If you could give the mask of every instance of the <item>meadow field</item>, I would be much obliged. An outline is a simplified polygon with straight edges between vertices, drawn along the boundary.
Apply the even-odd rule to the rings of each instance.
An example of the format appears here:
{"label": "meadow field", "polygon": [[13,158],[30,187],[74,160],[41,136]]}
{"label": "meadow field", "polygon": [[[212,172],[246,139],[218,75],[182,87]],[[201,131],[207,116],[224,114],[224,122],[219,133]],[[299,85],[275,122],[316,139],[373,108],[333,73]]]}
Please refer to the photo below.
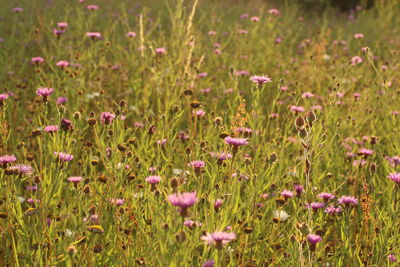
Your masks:
{"label": "meadow field", "polygon": [[301,1],[235,0],[42,0],[0,1],[0,224],[0,266],[193,266],[197,267],[320,266],[397,266],[400,255],[400,134],[400,0],[378,0],[369,8],[362,4],[347,11],[326,7],[311,9]]}

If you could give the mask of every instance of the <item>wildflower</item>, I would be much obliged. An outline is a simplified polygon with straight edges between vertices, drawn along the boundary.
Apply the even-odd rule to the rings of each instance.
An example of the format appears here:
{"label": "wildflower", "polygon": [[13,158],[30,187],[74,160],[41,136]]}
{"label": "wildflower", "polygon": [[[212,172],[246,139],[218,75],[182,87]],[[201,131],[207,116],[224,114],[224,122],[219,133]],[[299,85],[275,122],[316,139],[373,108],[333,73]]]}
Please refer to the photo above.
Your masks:
{"label": "wildflower", "polygon": [[315,245],[321,241],[322,241],[322,240],[321,236],[313,234],[308,234],[307,237],[308,242],[312,245]]}
{"label": "wildflower", "polygon": [[155,48],[156,55],[157,54],[161,54],[159,55],[166,54],[166,49],[163,47],[159,48]]}
{"label": "wildflower", "polygon": [[360,39],[364,38],[364,34],[360,33],[356,33],[355,35],[354,33],[354,38],[356,39]]}
{"label": "wildflower", "polygon": [[4,166],[8,164],[9,163],[15,162],[16,160],[16,156],[14,155],[2,155],[4,156],[0,156],[0,164],[4,165]]}
{"label": "wildflower", "polygon": [[4,103],[3,104],[4,100],[8,99],[9,95],[7,94],[0,94],[0,107],[2,107]]}
{"label": "wildflower", "polygon": [[85,7],[89,10],[97,10],[99,7],[96,5],[89,5]]}
{"label": "wildflower", "polygon": [[116,116],[113,114],[109,112],[102,112],[101,115],[101,123],[104,124],[108,125],[112,123],[113,119],[115,119]]}
{"label": "wildflower", "polygon": [[248,13],[244,13],[240,15],[241,20],[242,19],[245,19],[249,17],[249,14]]}
{"label": "wildflower", "polygon": [[193,110],[193,115],[195,115],[200,118],[205,116],[206,112],[204,110],[200,109],[198,110]]}
{"label": "wildflower", "polygon": [[209,31],[208,34],[210,36],[214,36],[218,33],[215,31]]}
{"label": "wildflower", "polygon": [[336,207],[333,205],[331,205],[327,207],[324,211],[325,213],[330,214],[338,214],[342,212],[342,208],[340,207]]}
{"label": "wildflower", "polygon": [[145,181],[151,184],[151,191],[155,191],[157,189],[156,184],[157,184],[161,181],[161,177],[160,176],[152,175],[153,176],[149,176],[145,178]]}
{"label": "wildflower", "polygon": [[282,195],[285,199],[292,198],[294,195],[295,194],[291,191],[287,190],[283,190],[281,193],[281,197]]}
{"label": "wildflower", "polygon": [[189,227],[191,229],[195,226],[200,227],[202,224],[200,222],[196,222],[192,220],[185,220],[184,222],[184,226]]}
{"label": "wildflower", "polygon": [[200,238],[207,244],[210,245],[214,245],[217,247],[216,248],[220,249],[231,241],[237,238],[235,233],[221,232],[216,232],[212,233],[208,233]]}
{"label": "wildflower", "polygon": [[163,146],[167,143],[167,139],[163,138],[165,139],[157,140],[157,144],[161,146]]}
{"label": "wildflower", "polygon": [[304,191],[304,187],[302,185],[296,184],[295,183],[294,188],[296,192],[296,194],[299,198],[301,195]]}
{"label": "wildflower", "polygon": [[280,15],[280,11],[277,9],[274,8],[269,10],[269,14],[279,16]]}
{"label": "wildflower", "polygon": [[18,171],[19,174],[24,175],[29,175],[33,173],[33,168],[29,165],[21,164],[17,164],[10,167],[12,168],[10,169]]}
{"label": "wildflower", "polygon": [[56,63],[56,66],[61,67],[61,68],[68,67],[70,63],[66,61],[60,61]]}
{"label": "wildflower", "polygon": [[352,57],[351,61],[351,65],[357,65],[363,62],[363,59],[362,58],[358,56],[353,56],[355,57]]}
{"label": "wildflower", "polygon": [[61,121],[61,129],[63,129],[65,131],[72,130],[73,128],[72,122],[70,120],[63,118]]}
{"label": "wildflower", "polygon": [[390,174],[386,177],[391,180],[399,185],[400,185],[400,173],[395,173],[395,172]]}
{"label": "wildflower", "polygon": [[252,76],[251,75],[250,80],[254,83],[255,83],[259,86],[264,84],[268,82],[272,82],[271,78],[265,75],[261,76],[256,75]]}
{"label": "wildflower", "polygon": [[57,25],[61,30],[63,30],[68,27],[68,23],[64,22],[58,22]]}
{"label": "wildflower", "polygon": [[61,105],[66,103],[68,100],[68,98],[66,97],[57,97],[56,102],[57,105]]}
{"label": "wildflower", "polygon": [[39,64],[45,61],[44,60],[42,57],[34,57],[32,58],[31,59],[31,63],[34,64]]}
{"label": "wildflower", "polygon": [[290,111],[295,112],[293,113],[303,112],[305,111],[304,107],[300,106],[297,106],[294,105],[290,106]]}
{"label": "wildflower", "polygon": [[12,7],[11,11],[17,13],[19,13],[23,11],[23,8],[17,7],[13,8]]}
{"label": "wildflower", "polygon": [[229,136],[224,139],[226,144],[231,145],[235,147],[243,146],[248,144],[248,143],[247,139],[243,138],[234,138]]}
{"label": "wildflower", "polygon": [[335,196],[334,195],[330,193],[323,192],[319,194],[318,193],[317,197],[325,201],[326,202],[335,198]]}
{"label": "wildflower", "polygon": [[219,199],[217,199],[214,203],[214,208],[217,209],[222,206],[223,202],[223,200]]}
{"label": "wildflower", "polygon": [[183,217],[187,217],[188,213],[187,209],[192,206],[196,203],[198,199],[197,200],[196,192],[184,192],[186,193],[181,193],[169,195],[168,197],[168,201],[174,206],[178,207],[179,209],[180,215]]}
{"label": "wildflower", "polygon": [[78,183],[83,180],[83,178],[78,176],[74,176],[67,178],[67,181],[74,183]]}
{"label": "wildflower", "polygon": [[302,98],[305,99],[314,97],[314,94],[311,92],[306,92],[302,94]]}
{"label": "wildflower", "polygon": [[341,196],[338,200],[338,204],[341,204],[347,206],[353,205],[354,206],[358,204],[358,200],[355,197],[351,196]]}
{"label": "wildflower", "polygon": [[197,77],[198,78],[203,78],[207,76],[209,74],[206,72],[202,72],[198,74]]}
{"label": "wildflower", "polygon": [[96,32],[88,32],[87,31],[86,36],[92,38],[93,40],[96,39],[100,39],[102,37],[101,34],[102,33]]}
{"label": "wildflower", "polygon": [[360,155],[364,155],[365,157],[368,156],[372,155],[374,151],[366,148],[361,148],[358,150],[358,154]]}
{"label": "wildflower", "polygon": [[43,97],[43,100],[44,102],[47,101],[48,96],[50,96],[54,91],[54,89],[52,88],[38,88],[36,92],[37,94],[38,95]]}
{"label": "wildflower", "polygon": [[108,200],[111,204],[115,204],[117,206],[122,206],[124,204],[125,200],[124,199],[120,199],[118,198],[116,199],[108,199]]}
{"label": "wildflower", "polygon": [[246,35],[248,32],[248,31],[244,29],[240,29],[239,31],[238,29],[238,33],[242,35]]}
{"label": "wildflower", "polygon": [[63,152],[54,152],[54,155],[57,156],[58,156],[58,158],[61,163],[71,161],[73,159],[73,155],[68,154]]}
{"label": "wildflower", "polygon": [[219,159],[217,160],[220,161],[224,161],[228,159],[231,159],[232,158],[232,154],[223,152],[220,153],[212,152],[210,153],[211,157]]}
{"label": "wildflower", "polygon": [[53,33],[58,37],[59,37],[66,31],[58,29],[57,29],[53,29]]}
{"label": "wildflower", "polygon": [[249,19],[254,22],[258,22],[259,21],[259,17],[258,16],[254,16]]}
{"label": "wildflower", "polygon": [[246,76],[250,75],[250,72],[246,70],[237,70],[236,72],[235,70],[235,75],[238,76]]}
{"label": "wildflower", "polygon": [[311,208],[316,212],[317,210],[322,208],[325,207],[325,204],[320,202],[313,202],[310,204],[305,205],[309,208]]}
{"label": "wildflower", "polygon": [[202,267],[214,267],[215,263],[215,261],[213,260],[208,260],[203,263]]}
{"label": "wildflower", "polygon": [[189,165],[190,166],[194,168],[195,170],[195,172],[198,176],[201,172],[202,168],[204,168],[205,164],[205,162],[200,160],[197,160],[190,162]]}
{"label": "wildflower", "polygon": [[129,37],[133,38],[136,37],[136,33],[134,32],[129,32],[125,35],[128,37]]}
{"label": "wildflower", "polygon": [[45,132],[53,133],[58,131],[59,127],[56,125],[49,125],[47,126],[46,126],[44,130],[45,130]]}
{"label": "wildflower", "polygon": [[392,254],[391,254],[387,256],[388,260],[392,262],[397,262],[397,261],[396,257]]}
{"label": "wildflower", "polygon": [[273,210],[273,215],[278,221],[282,222],[288,219],[290,216],[286,211],[282,210],[275,210],[274,212]]}

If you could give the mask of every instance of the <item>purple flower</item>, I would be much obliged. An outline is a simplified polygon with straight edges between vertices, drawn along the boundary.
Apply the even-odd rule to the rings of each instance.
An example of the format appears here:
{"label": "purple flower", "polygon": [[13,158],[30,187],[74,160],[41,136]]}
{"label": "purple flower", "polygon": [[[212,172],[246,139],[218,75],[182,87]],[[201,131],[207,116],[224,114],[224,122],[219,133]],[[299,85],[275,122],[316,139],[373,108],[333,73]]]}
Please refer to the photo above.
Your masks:
{"label": "purple flower", "polygon": [[11,12],[19,13],[23,11],[23,9],[24,8],[17,7],[10,9],[13,11]]}
{"label": "purple flower", "polygon": [[216,158],[221,161],[228,160],[226,159],[230,159],[232,158],[232,154],[223,152],[219,153],[215,152],[212,152],[210,153],[211,157]]}
{"label": "purple flower", "polygon": [[317,197],[325,201],[325,202],[331,200],[335,198],[335,196],[333,194],[325,192],[323,192],[319,194],[318,193]]}
{"label": "purple flower", "polygon": [[333,215],[338,214],[342,212],[342,209],[340,207],[336,207],[333,205],[332,205],[328,207],[324,210],[325,213]]}
{"label": "purple flower", "polygon": [[321,236],[313,234],[308,234],[307,237],[308,242],[312,245],[316,245],[318,243],[322,240]]}
{"label": "purple flower", "polygon": [[313,202],[310,204],[308,204],[308,207],[313,209],[314,211],[318,211],[317,210],[322,208],[325,207],[325,204],[320,202]]}
{"label": "purple flower", "polygon": [[14,155],[2,155],[4,156],[0,156],[0,163],[3,164],[11,163],[16,161],[16,156]]}
{"label": "purple flower", "polygon": [[1,102],[7,99],[9,96],[8,94],[0,94],[0,102]]}
{"label": "purple flower", "polygon": [[217,199],[214,203],[214,208],[218,209],[218,208],[222,206],[223,202],[223,200],[219,199]]}
{"label": "purple flower", "polygon": [[23,164],[17,164],[12,166],[11,165],[11,169],[16,170],[20,173],[19,174],[29,175],[33,173],[33,168],[31,166]]}
{"label": "purple flower", "polygon": [[166,49],[163,47],[159,48],[155,48],[156,55],[157,54],[166,54]]}
{"label": "purple flower", "polygon": [[145,181],[151,184],[156,184],[160,182],[161,181],[161,177],[159,176],[152,175],[154,176],[149,176],[145,178]]}
{"label": "purple flower", "polygon": [[52,133],[57,132],[59,128],[57,125],[50,125],[46,126],[44,130],[47,132]]}
{"label": "purple flower", "polygon": [[351,65],[357,65],[363,62],[363,59],[362,58],[358,56],[353,56],[355,57],[352,57],[351,61]]}
{"label": "purple flower", "polygon": [[122,206],[124,204],[125,200],[124,199],[120,199],[119,198],[115,199],[108,199],[109,202],[116,205],[117,206]]}
{"label": "purple flower", "polygon": [[358,200],[355,197],[351,196],[341,196],[338,200],[338,204],[341,204],[347,206],[352,205],[354,206],[358,204]]}
{"label": "purple flower", "polygon": [[54,152],[54,155],[57,156],[58,156],[59,161],[63,163],[63,162],[67,162],[72,160],[73,159],[73,155],[68,154],[63,152]]}
{"label": "purple flower", "polygon": [[85,7],[89,10],[97,10],[99,7],[96,5],[89,5]]}
{"label": "purple flower", "polygon": [[54,91],[54,89],[52,88],[38,88],[36,92],[37,94],[37,95],[41,96],[45,99],[47,99],[47,97],[51,95]]}
{"label": "purple flower", "polygon": [[101,36],[101,33],[97,32],[88,32],[87,31],[86,36],[91,38],[93,39],[97,39],[95,38],[99,39],[103,36]]}
{"label": "purple flower", "polygon": [[213,260],[208,260],[203,263],[202,267],[214,267],[215,263],[215,261]]}
{"label": "purple flower", "polygon": [[296,184],[295,183],[294,188],[298,197],[299,196],[304,192],[304,187],[302,185]]}
{"label": "purple flower", "polygon": [[129,37],[133,38],[136,37],[136,33],[134,32],[129,32],[125,35],[128,37]]}
{"label": "purple flower", "polygon": [[361,148],[358,150],[358,154],[361,155],[367,156],[372,155],[374,151],[366,148]]}
{"label": "purple flower", "polygon": [[281,193],[281,197],[282,195],[285,199],[289,198],[292,198],[294,195],[295,194],[291,191],[287,190],[283,190]]}
{"label": "purple flower", "polygon": [[188,164],[194,168],[203,168],[205,166],[205,162],[200,160],[194,160],[196,161],[192,161]]}
{"label": "purple flower", "polygon": [[61,121],[61,129],[63,129],[65,131],[72,130],[73,128],[72,122],[70,120],[63,118]]}
{"label": "purple flower", "polygon": [[396,255],[391,254],[387,256],[388,260],[392,262],[397,262],[397,260],[395,256]]}
{"label": "purple flower", "polygon": [[112,123],[113,119],[115,119],[116,116],[113,114],[109,112],[102,112],[101,115],[101,123],[104,124],[108,125]]}
{"label": "purple flower", "polygon": [[68,67],[70,63],[66,61],[60,61],[56,63],[56,66],[61,67],[61,68]]}
{"label": "purple flower", "polygon": [[187,209],[192,206],[196,203],[198,199],[197,200],[196,192],[184,192],[186,193],[181,193],[169,195],[168,197],[168,201],[174,206],[178,207],[180,213],[183,217],[187,216]]}
{"label": "purple flower", "polygon": [[82,181],[83,178],[78,176],[73,176],[68,178],[67,177],[67,181],[74,183],[78,183],[78,182]]}
{"label": "purple flower", "polygon": [[235,233],[221,232],[216,232],[212,233],[208,233],[200,238],[207,244],[210,245],[214,245],[218,248],[221,248],[228,243],[233,240],[236,239],[236,235]]}
{"label": "purple flower", "polygon": [[291,111],[295,113],[303,112],[305,111],[304,107],[300,106],[297,106],[294,105],[290,106],[290,111]]}
{"label": "purple flower", "polygon": [[45,61],[44,60],[42,57],[34,57],[32,58],[31,59],[31,63],[34,64],[39,64]]}
{"label": "purple flower", "polygon": [[247,139],[243,138],[234,138],[229,136],[224,139],[226,144],[231,145],[235,147],[243,146],[248,144],[248,143]]}
{"label": "purple flower", "polygon": [[[398,156],[394,156],[392,157],[386,157],[386,158],[388,161],[390,165],[390,166],[395,167],[399,165],[400,165],[400,157]],[[1,101],[1,97],[0,99]]]}
{"label": "purple flower", "polygon": [[271,78],[265,75],[261,76],[256,75],[252,76],[251,75],[250,80],[254,83],[255,83],[259,86],[264,84],[268,82],[272,82]]}
{"label": "purple flower", "polygon": [[400,173],[397,173],[395,172],[390,174],[386,177],[391,180],[399,185],[400,185]]}
{"label": "purple flower", "polygon": [[66,97],[58,97],[56,100],[56,104],[58,105],[65,104],[68,100],[68,98]]}
{"label": "purple flower", "polygon": [[61,30],[63,30],[68,27],[68,23],[64,22],[58,22],[57,25]]}

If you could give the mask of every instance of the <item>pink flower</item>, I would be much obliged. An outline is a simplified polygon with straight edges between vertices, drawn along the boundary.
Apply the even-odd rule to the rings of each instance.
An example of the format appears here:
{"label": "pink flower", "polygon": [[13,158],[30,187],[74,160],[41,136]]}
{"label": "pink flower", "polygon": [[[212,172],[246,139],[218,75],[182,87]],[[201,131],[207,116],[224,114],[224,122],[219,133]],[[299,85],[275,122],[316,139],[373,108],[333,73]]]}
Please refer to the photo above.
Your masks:
{"label": "pink flower", "polygon": [[336,197],[333,194],[325,192],[323,192],[319,194],[318,193],[317,197],[325,201],[328,201],[333,199]]}
{"label": "pink flower", "polygon": [[314,211],[318,211],[317,210],[322,208],[325,207],[325,204],[320,202],[312,202],[311,204],[307,205],[308,207],[313,209]]}
{"label": "pink flower", "polygon": [[57,25],[61,30],[63,30],[68,27],[68,23],[64,22],[58,22]]}
{"label": "pink flower", "polygon": [[0,156],[0,163],[4,165],[4,164],[11,163],[16,161],[16,159],[15,155],[2,155],[4,156]]}
{"label": "pink flower", "polygon": [[355,197],[351,196],[341,196],[338,200],[338,204],[341,204],[347,206],[352,205],[354,206],[358,204],[358,200]]}
{"label": "pink flower", "polygon": [[333,215],[338,214],[342,212],[342,208],[338,207],[336,207],[333,205],[332,205],[328,207],[324,210],[325,213]]}
{"label": "pink flower", "polygon": [[358,56],[353,56],[355,57],[352,57],[351,61],[351,65],[357,65],[363,62],[363,59],[362,58]]}
{"label": "pink flower", "polygon": [[208,233],[200,238],[207,244],[210,245],[214,245],[218,248],[222,248],[223,246],[227,244],[231,241],[237,238],[235,233],[221,232],[215,232],[213,233]]}
{"label": "pink flower", "polygon": [[11,12],[19,13],[23,11],[23,9],[24,8],[17,7],[10,9],[13,11]]}
{"label": "pink flower", "polygon": [[394,172],[390,174],[386,177],[396,183],[398,184],[396,185],[400,185],[400,173],[399,173]]}
{"label": "pink flower", "polygon": [[54,155],[58,157],[58,158],[61,163],[71,161],[73,159],[73,155],[62,152],[54,152]]}
{"label": "pink flower", "polygon": [[198,78],[203,78],[207,76],[209,74],[206,72],[202,72],[198,74],[197,77]]}
{"label": "pink flower", "polygon": [[101,115],[100,120],[101,118],[101,123],[104,124],[108,125],[111,124],[116,117],[115,115],[109,112],[102,112]]}
{"label": "pink flower", "polygon": [[308,234],[307,237],[308,242],[312,245],[315,245],[321,241],[322,241],[322,240],[321,236],[313,234]]}
{"label": "pink flower", "polygon": [[86,36],[91,38],[93,39],[97,39],[95,38],[100,39],[102,37],[101,33],[97,32],[88,32],[87,31]]}
{"label": "pink flower", "polygon": [[0,102],[4,101],[4,100],[8,99],[9,95],[7,94],[0,94]]}
{"label": "pink flower", "polygon": [[269,14],[279,16],[280,15],[280,11],[277,9],[274,8],[269,10]]}
{"label": "pink flower", "polygon": [[121,206],[125,203],[125,199],[121,199],[117,198],[118,199],[108,199],[109,202],[116,205],[117,206]]}
{"label": "pink flower", "polygon": [[60,61],[56,63],[56,66],[63,68],[64,67],[68,67],[70,63],[66,61]]}
{"label": "pink flower", "polygon": [[393,262],[397,262],[397,260],[395,256],[396,255],[391,254],[390,253],[387,257],[389,261]]}
{"label": "pink flower", "polygon": [[198,200],[196,194],[196,192],[184,192],[186,193],[181,193],[169,195],[168,197],[168,201],[174,206],[178,207],[180,212],[181,216],[186,217],[188,214],[187,209],[195,204]]}
{"label": "pink flower", "polygon": [[133,38],[136,37],[136,33],[134,32],[129,32],[125,35],[128,37],[129,37]]}
{"label": "pink flower", "polygon": [[281,192],[281,196],[282,196],[286,199],[291,198],[295,195],[294,194],[292,191],[288,190],[284,190]]}
{"label": "pink flower", "polygon": [[10,169],[18,171],[19,174],[29,175],[33,173],[33,168],[29,165],[21,164],[17,164],[10,167],[12,168]]}
{"label": "pink flower", "polygon": [[57,125],[50,125],[46,126],[44,130],[47,132],[52,133],[57,132],[59,128]]}
{"label": "pink flower", "polygon": [[163,54],[166,54],[166,48],[162,47],[160,48],[155,48],[156,55],[157,54],[161,54],[159,55]]}
{"label": "pink flower", "polygon": [[290,106],[290,111],[295,112],[293,113],[303,112],[305,111],[304,107],[300,106],[297,106],[294,105]]}
{"label": "pink flower", "polygon": [[219,199],[217,199],[214,204],[214,208],[216,208],[216,209],[222,206],[223,202],[223,200]]}
{"label": "pink flower", "polygon": [[223,152],[221,153],[212,152],[210,153],[211,157],[216,158],[221,161],[228,160],[226,159],[230,159],[232,158],[232,154]]}
{"label": "pink flower", "polygon": [[246,35],[248,32],[248,31],[244,29],[240,29],[239,31],[238,29],[238,33],[242,35]]}
{"label": "pink flower", "polygon": [[44,97],[42,98],[46,98],[51,95],[54,91],[54,89],[52,88],[38,88],[36,92],[37,94],[38,95]]}
{"label": "pink flower", "polygon": [[229,136],[224,139],[226,144],[231,145],[235,147],[243,146],[248,144],[248,143],[247,139],[243,138],[234,138]]}
{"label": "pink flower", "polygon": [[193,115],[195,115],[200,118],[200,117],[204,117],[206,113],[204,110],[200,109],[198,110],[193,111]]}
{"label": "pink flower", "polygon": [[258,22],[259,21],[259,17],[258,16],[254,16],[249,19],[254,22]]}
{"label": "pink flower", "polygon": [[314,97],[314,94],[311,92],[306,92],[302,94],[302,98],[305,99]]}
{"label": "pink flower", "polygon": [[31,59],[32,64],[39,64],[45,61],[44,60],[42,57],[34,57],[32,58]]}
{"label": "pink flower", "polygon": [[368,156],[372,155],[374,151],[370,149],[365,148],[361,148],[358,150],[358,154],[361,155]]}
{"label": "pink flower", "polygon": [[74,183],[78,183],[78,182],[82,181],[83,178],[78,176],[73,176],[68,178],[67,177],[67,181]]}
{"label": "pink flower", "polygon": [[154,176],[149,176],[145,178],[145,181],[151,184],[156,184],[160,182],[161,181],[161,177],[159,176],[152,175]]}
{"label": "pink flower", "polygon": [[209,31],[208,34],[210,36],[214,36],[218,33],[215,31]]}
{"label": "pink flower", "polygon": [[89,10],[97,10],[99,7],[96,5],[89,5],[85,7]]}
{"label": "pink flower", "polygon": [[356,39],[360,39],[364,38],[364,34],[360,33],[356,33],[355,35],[354,33],[354,38]]}
{"label": "pink flower", "polygon": [[272,82],[271,78],[265,75],[261,76],[255,75],[250,77],[250,80],[255,83],[259,86],[268,82]]}

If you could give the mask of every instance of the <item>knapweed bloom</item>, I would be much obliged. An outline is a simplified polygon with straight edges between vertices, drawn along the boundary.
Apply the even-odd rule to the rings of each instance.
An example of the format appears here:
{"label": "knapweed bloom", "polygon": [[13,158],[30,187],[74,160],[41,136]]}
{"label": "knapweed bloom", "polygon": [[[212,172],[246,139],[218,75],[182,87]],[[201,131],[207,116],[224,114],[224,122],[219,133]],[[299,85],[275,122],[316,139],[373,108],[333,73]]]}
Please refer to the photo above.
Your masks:
{"label": "knapweed bloom", "polygon": [[338,204],[344,205],[347,206],[354,206],[358,204],[358,200],[355,197],[351,196],[341,196],[338,200]]}
{"label": "knapweed bloom", "polygon": [[395,256],[396,255],[391,254],[387,256],[388,260],[392,262],[397,262],[397,260]]}
{"label": "knapweed bloom", "polygon": [[166,54],[166,48],[162,47],[160,48],[155,48],[155,53],[158,54],[163,55],[161,54]]}
{"label": "knapweed bloom", "polygon": [[57,132],[59,128],[57,125],[49,125],[47,126],[46,126],[44,130],[46,131],[44,132],[52,133]]}
{"label": "knapweed bloom", "polygon": [[56,63],[56,66],[61,67],[61,68],[68,67],[70,63],[66,61],[60,61]]}
{"label": "knapweed bloom", "polygon": [[68,23],[64,22],[58,22],[57,25],[61,30],[63,30],[68,27]]}
{"label": "knapweed bloom", "polygon": [[285,198],[286,199],[291,198],[295,195],[294,194],[292,191],[287,190],[283,190],[281,193],[281,196]]}
{"label": "knapweed bloom", "polygon": [[202,267],[214,267],[215,263],[215,261],[213,260],[208,260],[203,263]]}
{"label": "knapweed bloom", "polygon": [[322,241],[322,240],[321,236],[313,234],[308,234],[307,236],[307,240],[311,245],[315,245],[321,241]]}
{"label": "knapweed bloom", "polygon": [[252,76],[251,75],[250,80],[254,83],[255,83],[259,86],[264,84],[268,82],[272,82],[271,78],[265,75],[261,76],[256,75]]}
{"label": "knapweed bloom", "polygon": [[48,96],[50,96],[54,91],[54,89],[52,88],[38,88],[36,92],[37,94],[38,95],[43,97],[43,101],[47,101]]}
{"label": "knapweed bloom", "polygon": [[231,145],[235,147],[243,146],[248,144],[248,143],[247,139],[243,138],[234,138],[229,136],[224,139],[226,144]]}
{"label": "knapweed bloom", "polygon": [[89,5],[85,7],[89,10],[98,10],[99,7],[96,5]]}
{"label": "knapweed bloom", "polygon": [[336,207],[333,205],[331,205],[327,207],[324,211],[326,213],[331,215],[335,215],[340,213],[342,212],[342,208],[340,207]]}
{"label": "knapweed bloom", "polygon": [[78,183],[83,180],[83,178],[79,176],[70,176],[72,177],[68,177],[67,180],[68,182],[77,183]]}
{"label": "knapweed bloom", "polygon": [[268,14],[279,16],[280,15],[280,11],[278,9],[274,8],[272,10],[271,8],[268,12],[270,13]]}
{"label": "knapweed bloom", "polygon": [[325,192],[323,192],[319,194],[316,196],[326,202],[335,198],[335,196],[333,194]]}
{"label": "knapweed bloom", "polygon": [[32,64],[36,64],[36,65],[44,62],[44,59],[41,57],[33,57],[32,59],[31,57],[31,62]]}
{"label": "knapweed bloom", "polygon": [[72,160],[73,159],[73,155],[62,152],[54,152],[54,155],[58,157],[59,161],[63,163],[63,162],[67,162]]}
{"label": "knapweed bloom", "polygon": [[19,13],[23,11],[23,8],[17,7],[13,8],[12,7],[11,11],[17,13]]}
{"label": "knapweed bloom", "polygon": [[93,40],[96,39],[100,39],[102,37],[101,33],[97,32],[88,32],[87,31],[86,36],[92,38]]}
{"label": "knapweed bloom", "polygon": [[299,198],[304,191],[304,187],[303,186],[299,184],[295,184],[294,186],[295,192],[296,190],[296,194]]}
{"label": "knapweed bloom", "polygon": [[398,185],[400,185],[400,173],[395,173],[395,172],[390,174],[386,177],[396,183]]}
{"label": "knapweed bloom", "polygon": [[125,199],[122,199],[119,198],[115,199],[108,199],[108,200],[111,204],[115,204],[117,206],[121,206],[125,203]]}
{"label": "knapweed bloom", "polygon": [[297,106],[293,105],[291,106],[290,107],[290,111],[295,112],[293,113],[297,113],[304,112],[305,111],[304,107],[300,106]]}
{"label": "knapweed bloom", "polygon": [[109,112],[102,112],[101,115],[100,120],[101,118],[101,123],[104,124],[108,125],[112,123],[113,119],[115,119],[116,116],[113,114]]}
{"label": "knapweed bloom", "polygon": [[200,238],[207,244],[210,245],[214,245],[219,249],[223,247],[223,246],[227,244],[231,241],[236,239],[236,235],[235,233],[221,232],[216,232],[212,233],[208,233]]}
{"label": "knapweed bloom", "polygon": [[4,156],[0,156],[0,164],[4,165],[4,166],[8,164],[16,161],[16,156],[14,155],[2,155]]}
{"label": "knapweed bloom", "polygon": [[312,203],[307,205],[308,208],[312,208],[316,213],[317,210],[325,207],[325,204],[321,202],[312,202]]}
{"label": "knapweed bloom", "polygon": [[205,167],[205,162],[201,160],[194,160],[196,161],[191,161],[189,164],[189,166],[193,167],[195,171],[196,174],[200,174],[202,169]]}
{"label": "knapweed bloom", "polygon": [[73,125],[71,121],[67,119],[63,118],[61,121],[61,129],[65,130],[63,131],[68,131],[73,129]]}
{"label": "knapweed bloom", "polygon": [[351,61],[351,65],[357,65],[363,62],[363,59],[362,58],[358,56],[353,56],[355,57],[352,57]]}
{"label": "knapweed bloom", "polygon": [[8,99],[9,95],[7,94],[0,94],[0,102],[1,104],[4,100]]}
{"label": "knapweed bloom", "polygon": [[214,203],[214,208],[217,209],[222,206],[223,202],[223,200],[219,199],[217,199]]}
{"label": "knapweed bloom", "polygon": [[153,176],[149,176],[145,178],[145,181],[149,183],[150,185],[151,183],[151,189],[153,192],[156,188],[156,184],[157,184],[161,181],[161,177],[156,175],[151,175]]}
{"label": "knapweed bloom", "polygon": [[168,200],[172,205],[177,207],[179,208],[179,212],[181,216],[186,217],[188,214],[188,208],[194,205],[198,200],[196,194],[196,192],[184,192],[186,193],[181,193],[173,194],[168,196]]}
{"label": "knapweed bloom", "polygon": [[136,37],[136,33],[134,32],[129,32],[125,35],[128,37],[132,38]]}
{"label": "knapweed bloom", "polygon": [[364,34],[360,33],[356,33],[355,35],[354,33],[354,38],[357,39],[362,39],[364,36]]}
{"label": "knapweed bloom", "polygon": [[31,175],[33,172],[33,168],[29,165],[21,164],[18,164],[11,166],[11,169],[16,171],[19,173],[17,174],[24,175]]}
{"label": "knapweed bloom", "polygon": [[57,105],[61,105],[66,103],[68,100],[68,98],[66,97],[57,97],[56,102]]}
{"label": "knapweed bloom", "polygon": [[361,155],[362,155],[366,157],[372,155],[374,151],[370,149],[365,148],[361,148],[358,150],[358,154]]}
{"label": "knapweed bloom", "polygon": [[211,152],[210,155],[211,157],[216,158],[221,164],[221,162],[232,158],[232,154],[224,152],[219,153],[213,152]]}

